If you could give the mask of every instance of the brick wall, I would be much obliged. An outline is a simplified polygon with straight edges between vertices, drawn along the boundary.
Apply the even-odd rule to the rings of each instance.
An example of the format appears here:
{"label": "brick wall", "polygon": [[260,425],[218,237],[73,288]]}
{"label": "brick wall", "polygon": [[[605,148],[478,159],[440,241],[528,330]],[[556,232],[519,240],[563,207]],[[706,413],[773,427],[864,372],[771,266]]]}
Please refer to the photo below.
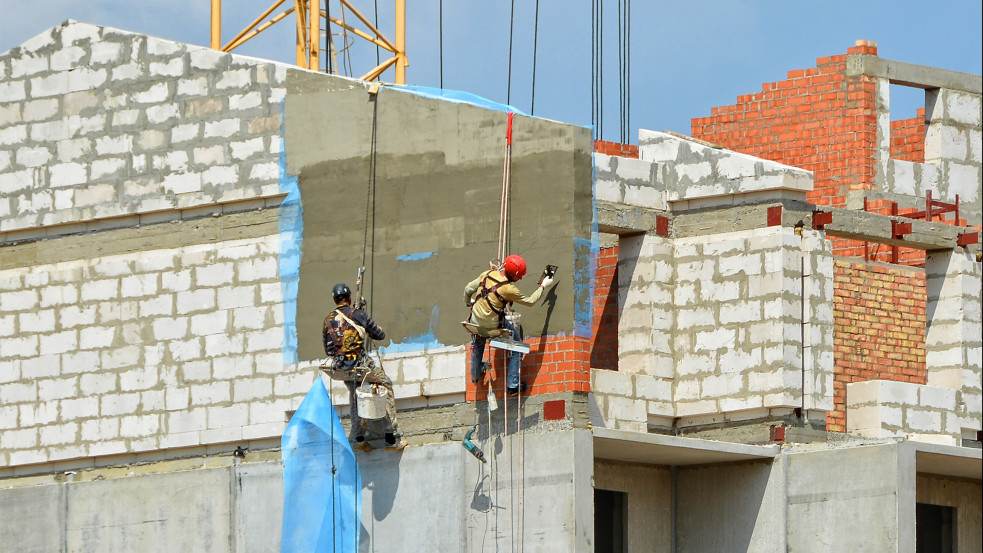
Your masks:
{"label": "brick wall", "polygon": [[[875,174],[875,152],[877,143],[876,81],[864,76],[846,78],[846,55],[818,58],[814,68],[789,71],[786,80],[764,84],[761,92],[738,97],[736,104],[712,109],[710,116],[692,119],[692,137],[721,145],[726,148],[809,170],[814,173],[814,189],[809,195],[809,200],[816,204],[845,207],[847,191],[872,188]],[[848,48],[848,54],[877,54],[876,46],[864,44]]]}
{"label": "brick wall", "polygon": [[[525,342],[530,346],[530,352],[523,357],[520,377],[529,387],[526,393],[532,395],[569,391],[590,392],[590,339],[573,336],[569,337],[526,338]],[[505,389],[506,361],[505,351],[486,346],[485,359],[491,359],[491,367],[494,372],[493,386],[498,397],[503,397]],[[484,400],[487,396],[487,386],[477,389],[468,376],[466,395],[467,401]],[[470,349],[467,350],[467,359],[466,374],[470,375]]]}
{"label": "brick wall", "polygon": [[595,368],[618,370],[618,333],[619,317],[618,294],[618,245],[600,249],[597,262],[597,270],[594,283],[595,289],[593,312],[594,316],[591,346],[590,367]]}
{"label": "brick wall", "polygon": [[924,108],[919,108],[915,118],[892,121],[890,125],[891,142],[890,149],[891,158],[918,163],[923,163],[925,159],[925,138],[926,128]]}
{"label": "brick wall", "polygon": [[828,430],[844,432],[846,428],[845,414],[846,388],[848,383],[874,380],[886,380],[919,384],[925,384],[927,379],[925,342],[926,330],[926,279],[924,273],[919,270],[838,259],[834,263],[834,410],[828,414]]}
{"label": "brick wall", "polygon": [[628,158],[639,158],[638,146],[632,145],[600,140],[594,140],[595,153]]}

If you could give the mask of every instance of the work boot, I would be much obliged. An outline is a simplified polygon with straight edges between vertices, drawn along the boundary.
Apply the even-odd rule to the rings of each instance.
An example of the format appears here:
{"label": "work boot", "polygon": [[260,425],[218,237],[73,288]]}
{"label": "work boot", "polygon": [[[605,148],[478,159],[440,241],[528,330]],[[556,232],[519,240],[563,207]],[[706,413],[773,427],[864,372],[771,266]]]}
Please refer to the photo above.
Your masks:
{"label": "work boot", "polygon": [[363,451],[369,451],[374,448],[365,440],[364,436],[358,436],[352,443],[353,449],[357,449]]}
{"label": "work boot", "polygon": [[390,451],[403,449],[408,443],[399,436],[397,436],[393,433],[387,433],[385,436],[385,444],[386,442],[385,450]]}
{"label": "work boot", "polygon": [[521,392],[523,395],[526,391],[528,386],[524,381],[520,381],[520,386],[517,388],[507,388],[506,392],[507,396],[515,396]]}

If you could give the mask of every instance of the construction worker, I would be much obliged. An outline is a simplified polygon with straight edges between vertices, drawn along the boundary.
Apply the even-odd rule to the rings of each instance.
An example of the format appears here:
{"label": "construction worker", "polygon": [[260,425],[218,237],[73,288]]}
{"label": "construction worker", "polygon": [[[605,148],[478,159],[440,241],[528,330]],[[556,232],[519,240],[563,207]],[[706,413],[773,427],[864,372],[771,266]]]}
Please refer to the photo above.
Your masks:
{"label": "construction worker", "polygon": [[[507,331],[512,339],[518,341],[523,340],[514,322],[510,320],[506,312],[512,303],[528,306],[533,306],[540,298],[544,290],[552,284],[553,280],[550,276],[544,276],[535,292],[528,296],[524,295],[514,283],[522,279],[526,272],[526,261],[518,255],[510,255],[504,261],[501,270],[492,269],[484,272],[467,284],[464,290],[466,303],[471,309],[471,314],[468,322],[477,327],[477,332],[473,334],[471,357],[471,377],[474,384],[480,382],[487,368],[482,359],[487,338],[501,330]],[[506,381],[506,395],[515,395],[526,389],[526,382],[520,382],[519,373],[522,354],[516,351],[510,351],[508,355]]]}
{"label": "construction worker", "polygon": [[351,305],[351,290],[345,283],[338,283],[332,290],[333,299],[337,306],[324,320],[322,333],[324,349],[330,360],[328,364],[321,367],[333,378],[343,380],[349,391],[351,420],[350,440],[355,448],[363,450],[373,449],[364,436],[362,420],[358,412],[356,389],[364,381],[382,385],[386,390],[387,432],[385,436],[386,449],[400,449],[407,444],[401,438],[397,424],[394,393],[392,383],[381,367],[377,367],[373,359],[365,353],[365,339],[381,340],[385,338],[385,333],[363,309]]}

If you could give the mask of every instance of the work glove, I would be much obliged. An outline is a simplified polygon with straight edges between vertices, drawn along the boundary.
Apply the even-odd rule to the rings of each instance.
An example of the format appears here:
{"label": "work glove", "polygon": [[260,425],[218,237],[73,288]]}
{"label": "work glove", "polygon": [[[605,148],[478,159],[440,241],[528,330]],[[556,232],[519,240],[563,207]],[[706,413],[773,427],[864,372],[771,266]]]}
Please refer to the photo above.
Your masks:
{"label": "work glove", "polygon": [[545,289],[552,285],[553,281],[553,277],[544,277],[541,282],[540,286]]}

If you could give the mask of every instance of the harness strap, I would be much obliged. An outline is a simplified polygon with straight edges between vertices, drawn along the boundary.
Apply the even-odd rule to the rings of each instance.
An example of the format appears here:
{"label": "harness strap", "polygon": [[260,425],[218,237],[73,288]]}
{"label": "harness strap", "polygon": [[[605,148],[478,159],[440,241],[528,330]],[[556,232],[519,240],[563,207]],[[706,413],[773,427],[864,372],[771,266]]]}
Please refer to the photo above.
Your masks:
{"label": "harness strap", "polygon": [[355,328],[361,338],[364,340],[366,335],[366,330],[361,326],[354,322],[352,319],[345,315],[343,311],[339,307],[336,311],[342,318]]}
{"label": "harness strap", "polygon": [[[364,342],[366,334],[366,330],[361,326],[354,322],[351,318],[344,314],[341,307],[339,307],[332,312],[338,315],[352,326],[356,331]],[[336,348],[340,348],[343,341],[343,338],[338,334],[337,329],[334,324],[328,322],[327,326],[333,342]],[[357,354],[353,357],[345,355],[346,358],[357,358]]]}
{"label": "harness strap", "polygon": [[[499,281],[488,275],[486,275],[485,280],[483,280],[481,288],[479,291],[479,296],[487,302],[492,311],[500,315],[504,315],[504,310],[497,309],[489,299],[489,295],[493,294],[504,306],[508,303],[498,292],[498,289],[508,283],[508,280]],[[491,287],[486,287],[485,283],[490,280],[496,284]]]}

